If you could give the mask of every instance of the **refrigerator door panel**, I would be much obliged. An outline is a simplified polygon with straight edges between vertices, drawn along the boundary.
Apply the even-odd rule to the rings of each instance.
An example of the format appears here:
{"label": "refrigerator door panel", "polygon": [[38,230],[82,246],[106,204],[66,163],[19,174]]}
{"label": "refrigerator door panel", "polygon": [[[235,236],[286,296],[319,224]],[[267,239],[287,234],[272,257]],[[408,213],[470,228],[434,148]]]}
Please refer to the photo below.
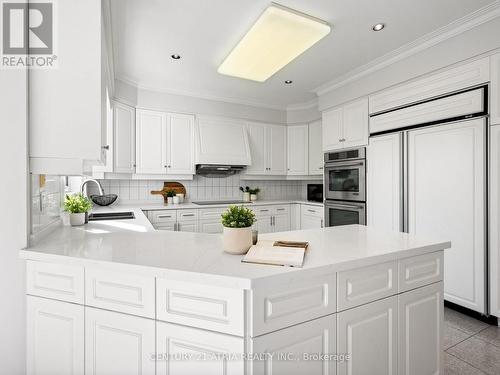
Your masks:
{"label": "refrigerator door panel", "polygon": [[403,190],[402,181],[402,168],[403,164],[402,151],[402,141],[403,133],[399,132],[380,136],[370,137],[369,144],[367,148],[367,225],[390,231],[403,231],[402,208]]}
{"label": "refrigerator door panel", "polygon": [[485,313],[486,273],[485,267],[486,249],[485,232],[486,219],[485,195],[486,163],[485,157],[486,145],[486,122],[484,118],[471,120],[424,128],[408,132],[408,233],[425,238],[438,238],[451,241],[453,247],[445,251],[444,270],[444,279],[445,299],[449,301],[481,313]]}

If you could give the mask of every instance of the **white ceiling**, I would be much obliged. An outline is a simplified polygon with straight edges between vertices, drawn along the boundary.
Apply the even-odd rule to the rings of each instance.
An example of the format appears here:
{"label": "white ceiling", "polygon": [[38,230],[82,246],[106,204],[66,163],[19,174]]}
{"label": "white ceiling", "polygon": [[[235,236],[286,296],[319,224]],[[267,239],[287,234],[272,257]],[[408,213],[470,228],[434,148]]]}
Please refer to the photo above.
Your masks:
{"label": "white ceiling", "polygon": [[[281,4],[325,20],[333,26],[330,34],[264,83],[259,83],[217,74],[218,66],[271,1],[258,0],[111,0],[111,17],[115,72],[116,78],[131,82],[141,87],[202,97],[280,107],[313,100],[316,96],[313,91],[317,87],[342,76],[348,72],[492,3],[492,0],[283,0]],[[382,21],[388,26],[381,32],[371,32],[371,25]],[[178,54],[183,57],[179,60],[171,60],[170,54]],[[293,85],[285,85],[284,80],[293,80]]]}

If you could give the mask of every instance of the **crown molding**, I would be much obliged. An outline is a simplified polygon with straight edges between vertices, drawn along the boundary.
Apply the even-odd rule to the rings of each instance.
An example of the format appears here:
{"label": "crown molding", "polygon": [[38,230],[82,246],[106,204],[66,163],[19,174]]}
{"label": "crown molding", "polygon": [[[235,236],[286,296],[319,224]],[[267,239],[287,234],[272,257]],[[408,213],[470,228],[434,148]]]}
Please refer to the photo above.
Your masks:
{"label": "crown molding", "polygon": [[481,25],[493,19],[500,17],[500,0],[496,1],[444,26],[378,58],[347,73],[312,90],[319,96],[323,95],[333,90],[337,89],[361,78],[429,48]]}
{"label": "crown molding", "polygon": [[317,109],[318,105],[318,98],[316,97],[306,102],[291,104],[286,107],[287,112],[288,111],[295,111],[311,109],[316,107]]}
{"label": "crown molding", "polygon": [[216,95],[209,93],[202,93],[185,90],[171,89],[167,89],[160,87],[151,86],[140,84],[134,80],[124,75],[115,76],[115,79],[129,85],[141,90],[160,92],[175,95],[220,102],[232,104],[244,105],[253,107],[262,108],[285,111],[287,107],[284,105],[272,105],[267,103],[237,98],[230,98]]}

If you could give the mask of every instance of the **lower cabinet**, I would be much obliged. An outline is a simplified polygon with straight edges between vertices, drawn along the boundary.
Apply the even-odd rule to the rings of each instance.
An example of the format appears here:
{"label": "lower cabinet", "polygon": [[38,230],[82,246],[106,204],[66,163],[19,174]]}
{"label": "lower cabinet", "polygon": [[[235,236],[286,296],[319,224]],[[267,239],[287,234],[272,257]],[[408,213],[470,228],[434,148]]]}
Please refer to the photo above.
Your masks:
{"label": "lower cabinet", "polygon": [[313,229],[322,228],[324,224],[324,208],[320,206],[306,205],[302,204],[300,210],[300,229]]}
{"label": "lower cabinet", "polygon": [[398,329],[398,304],[397,295],[381,300],[338,313],[337,319],[337,352],[351,355],[350,361],[339,362],[337,366],[338,375],[397,375],[398,353],[397,337]]}
{"label": "lower cabinet", "polygon": [[65,375],[69,374],[78,375],[84,375],[84,307],[76,304],[51,300],[39,297],[27,296],[27,375]]}
{"label": "lower cabinet", "polygon": [[403,375],[442,374],[442,344],[441,340],[443,329],[443,282],[440,282],[398,295],[399,323],[399,341],[398,345],[399,349],[399,369],[398,374]]}
{"label": "lower cabinet", "polygon": [[185,326],[161,322],[157,322],[157,374],[180,375],[200,374],[209,375],[241,375],[245,374],[243,355],[245,351],[245,345],[244,338],[223,334]]}
{"label": "lower cabinet", "polygon": [[86,375],[116,374],[125,375],[155,375],[155,360],[156,356],[155,343],[155,320],[117,313],[104,310],[85,307],[85,361]]}

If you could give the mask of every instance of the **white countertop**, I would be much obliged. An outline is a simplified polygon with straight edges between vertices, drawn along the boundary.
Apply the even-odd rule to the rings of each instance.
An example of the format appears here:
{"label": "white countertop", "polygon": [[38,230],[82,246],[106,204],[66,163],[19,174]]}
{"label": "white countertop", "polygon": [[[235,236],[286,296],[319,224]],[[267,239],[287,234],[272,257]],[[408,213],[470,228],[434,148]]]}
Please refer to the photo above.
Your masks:
{"label": "white countertop", "polygon": [[[226,254],[222,249],[222,235],[200,233],[155,231],[141,210],[135,206],[126,208],[136,213],[136,219],[93,222],[81,227],[60,226],[31,247],[21,251],[21,256],[26,259],[88,265],[95,265],[123,271],[152,274],[161,277],[171,277],[180,280],[196,282],[208,282],[214,285],[247,289],[264,284],[272,278],[280,278],[280,282],[290,281],[300,272],[301,277],[311,276],[374,264],[441,250],[451,246],[448,241],[419,239],[404,233],[383,232],[373,228],[357,225],[267,234],[258,236],[266,239],[308,241],[310,245],[306,255],[303,268],[297,268],[241,263],[242,256]],[[125,206],[116,206],[112,210],[124,210]],[[110,211],[109,207],[98,211]]]}

